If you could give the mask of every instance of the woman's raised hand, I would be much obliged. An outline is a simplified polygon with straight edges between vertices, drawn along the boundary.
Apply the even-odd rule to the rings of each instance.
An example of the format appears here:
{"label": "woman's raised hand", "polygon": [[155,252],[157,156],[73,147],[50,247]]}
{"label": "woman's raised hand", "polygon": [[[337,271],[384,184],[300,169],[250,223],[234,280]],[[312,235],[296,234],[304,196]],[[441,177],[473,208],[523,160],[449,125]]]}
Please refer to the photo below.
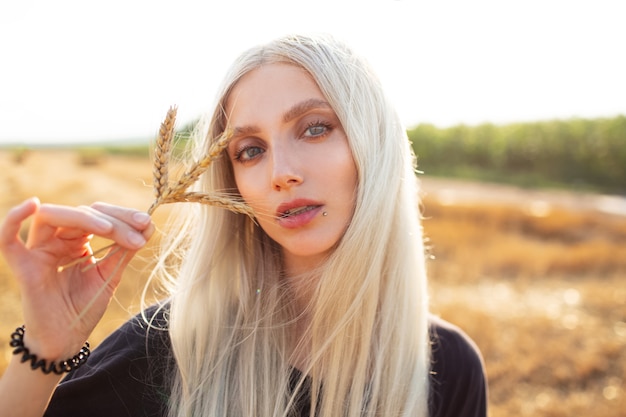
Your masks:
{"label": "woman's raised hand", "polygon": [[[0,249],[19,284],[26,329],[25,344],[31,352],[44,359],[59,361],[72,357],[80,348],[104,313],[120,281],[122,273],[136,251],[143,247],[154,231],[154,227],[148,214],[131,209],[100,203],[96,203],[89,207],[71,207],[39,203],[39,199],[31,198],[10,210],[0,228]],[[95,263],[89,243],[94,234],[112,240],[121,250],[111,249],[111,253],[91,268],[86,267]],[[25,243],[20,236],[21,224],[32,216],[30,228]],[[86,260],[67,268],[60,268],[79,257]]]}

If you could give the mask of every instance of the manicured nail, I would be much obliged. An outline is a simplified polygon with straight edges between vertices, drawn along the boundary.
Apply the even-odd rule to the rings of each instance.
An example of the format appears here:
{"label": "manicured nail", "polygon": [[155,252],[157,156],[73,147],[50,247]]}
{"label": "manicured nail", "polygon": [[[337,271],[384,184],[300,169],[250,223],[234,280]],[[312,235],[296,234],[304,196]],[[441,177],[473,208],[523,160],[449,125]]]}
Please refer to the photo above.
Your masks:
{"label": "manicured nail", "polygon": [[135,222],[142,225],[148,224],[151,220],[151,216],[144,212],[135,212],[132,217]]}

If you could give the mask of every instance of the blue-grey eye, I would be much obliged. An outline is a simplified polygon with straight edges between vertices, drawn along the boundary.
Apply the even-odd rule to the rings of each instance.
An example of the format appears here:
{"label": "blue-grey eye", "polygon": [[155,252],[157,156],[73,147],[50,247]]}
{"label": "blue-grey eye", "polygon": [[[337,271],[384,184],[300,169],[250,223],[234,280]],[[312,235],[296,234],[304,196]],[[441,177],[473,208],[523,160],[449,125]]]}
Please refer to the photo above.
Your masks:
{"label": "blue-grey eye", "polygon": [[258,147],[249,147],[244,151],[247,158],[250,158],[262,153],[262,149]]}
{"label": "blue-grey eye", "polygon": [[321,125],[318,125],[314,126],[310,126],[307,130],[307,131],[310,136],[318,136],[324,134],[326,131],[326,127]]}
{"label": "blue-grey eye", "polygon": [[320,137],[325,135],[329,133],[332,128],[329,124],[320,121],[309,124],[304,133],[304,137]]}
{"label": "blue-grey eye", "polygon": [[247,146],[238,152],[235,158],[236,160],[245,161],[250,160],[254,158],[264,152],[264,151],[261,147],[253,146]]}

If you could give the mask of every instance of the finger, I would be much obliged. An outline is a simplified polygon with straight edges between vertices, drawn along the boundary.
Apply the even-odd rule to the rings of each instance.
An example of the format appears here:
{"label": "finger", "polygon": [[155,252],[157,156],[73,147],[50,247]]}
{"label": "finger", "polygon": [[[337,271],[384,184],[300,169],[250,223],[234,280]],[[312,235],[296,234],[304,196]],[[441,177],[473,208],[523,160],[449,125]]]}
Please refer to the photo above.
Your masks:
{"label": "finger", "polygon": [[0,249],[8,255],[15,254],[16,251],[24,251],[24,244],[19,236],[19,233],[23,222],[29,217],[36,213],[41,204],[35,196],[14,207],[8,212],[6,217],[0,228]]}
{"label": "finger", "polygon": [[113,224],[104,216],[98,214],[84,208],[63,206],[51,204],[42,204],[38,212],[33,221],[27,245],[32,246],[40,242],[46,241],[56,236],[59,229],[77,230],[76,234],[88,235],[93,234],[104,236],[110,233],[113,228]]}
{"label": "finger", "polygon": [[87,209],[106,217],[115,227],[107,237],[126,249],[135,250],[141,249],[147,242],[154,230],[154,225],[152,224],[150,216],[146,213],[135,210],[107,204],[105,203],[96,203]]}
{"label": "finger", "polygon": [[145,230],[151,223],[151,219],[150,215],[144,212],[136,210],[100,202],[96,202],[90,207],[93,209],[106,214],[109,216],[116,218],[130,225],[138,230]]}
{"label": "finger", "polygon": [[[129,252],[131,253],[130,257],[132,258],[137,251],[143,247],[143,245],[140,245],[136,248],[131,248],[130,245],[126,246],[119,245],[114,243],[98,249],[94,253],[92,250],[91,254],[94,258],[97,263],[101,263],[103,260],[111,258],[119,249],[123,249],[125,252]],[[151,223],[141,234],[144,245],[149,240],[156,230],[155,226]],[[65,267],[73,265],[80,262],[79,260],[75,260],[69,264],[64,266]],[[85,268],[90,269],[96,265],[91,265]]]}
{"label": "finger", "polygon": [[[112,240],[117,244],[127,249],[138,250],[146,244],[148,237],[125,223],[104,213],[85,206],[76,208],[49,204],[41,205],[38,215],[33,223],[33,229],[37,231],[28,237],[27,247],[34,247],[45,242],[49,245],[53,238],[60,238],[68,243],[67,237],[81,240],[86,236],[93,234]],[[146,230],[150,230],[150,226]]]}

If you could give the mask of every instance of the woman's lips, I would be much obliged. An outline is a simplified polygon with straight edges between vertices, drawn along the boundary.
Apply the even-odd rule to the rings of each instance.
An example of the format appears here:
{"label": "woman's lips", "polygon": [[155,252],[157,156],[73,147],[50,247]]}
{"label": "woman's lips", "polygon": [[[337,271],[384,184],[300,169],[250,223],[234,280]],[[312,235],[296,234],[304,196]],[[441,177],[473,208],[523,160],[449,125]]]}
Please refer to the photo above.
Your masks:
{"label": "woman's lips", "polygon": [[322,205],[314,201],[298,200],[282,204],[278,207],[277,212],[278,222],[280,226],[287,228],[296,228],[304,226],[313,220],[321,210]]}
{"label": "woman's lips", "polygon": [[292,209],[289,209],[282,213],[281,218],[286,218],[292,216],[301,214],[307,211],[310,211],[320,206],[318,206],[312,205],[314,206],[308,205],[307,206],[303,206]]}

